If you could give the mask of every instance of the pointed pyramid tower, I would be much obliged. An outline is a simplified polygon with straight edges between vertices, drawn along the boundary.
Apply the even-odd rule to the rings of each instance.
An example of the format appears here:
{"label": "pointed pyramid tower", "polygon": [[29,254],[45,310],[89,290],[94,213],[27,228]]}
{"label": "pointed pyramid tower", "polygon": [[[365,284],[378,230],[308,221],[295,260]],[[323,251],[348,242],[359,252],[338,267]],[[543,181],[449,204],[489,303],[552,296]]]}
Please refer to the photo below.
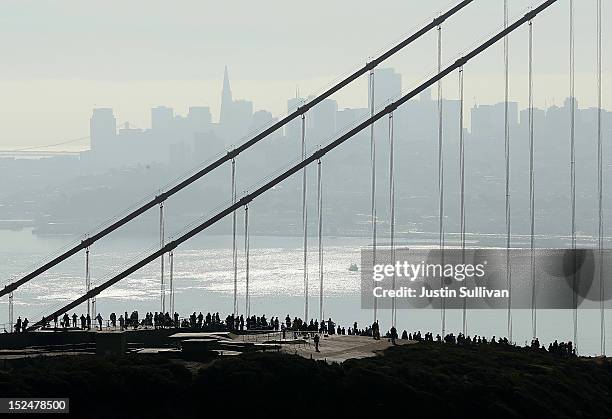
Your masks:
{"label": "pointed pyramid tower", "polygon": [[232,95],[229,78],[227,65],[225,66],[224,75],[221,103],[220,114],[220,119],[219,121],[222,125],[230,120],[231,120],[231,109],[233,102]]}

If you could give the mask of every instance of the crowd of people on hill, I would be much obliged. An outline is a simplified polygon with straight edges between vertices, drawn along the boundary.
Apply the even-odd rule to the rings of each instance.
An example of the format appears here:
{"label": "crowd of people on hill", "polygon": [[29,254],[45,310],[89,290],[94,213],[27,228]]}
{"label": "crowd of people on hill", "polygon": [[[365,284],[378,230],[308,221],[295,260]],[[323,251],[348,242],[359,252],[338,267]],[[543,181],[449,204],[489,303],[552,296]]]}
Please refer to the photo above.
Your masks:
{"label": "crowd of people on hill", "polygon": [[540,345],[538,338],[536,338],[531,341],[530,349],[536,350],[566,357],[569,356],[576,356],[576,351],[574,346],[571,341],[567,342],[560,342],[560,343],[556,340],[548,345],[548,349],[546,349],[544,345]]}
{"label": "crowd of people on hill", "polygon": [[[207,329],[235,331],[280,331],[284,340],[290,331],[294,338],[301,334],[312,334],[316,341],[316,347],[318,351],[319,335],[332,335],[367,336],[377,340],[381,338],[379,322],[375,321],[371,326],[360,329],[356,321],[349,328],[338,325],[330,318],[320,322],[314,318],[307,322],[297,316],[292,319],[288,314],[282,323],[278,317],[267,318],[265,314],[260,316],[248,316],[229,314],[223,322],[218,312],[205,314],[193,312],[188,318],[181,318],[178,313],[147,312],[143,318],[139,317],[138,311],[134,309],[129,316],[127,310],[117,318],[116,312],[111,313],[107,322],[107,327],[120,330],[135,329],[141,327],[159,329],[168,328]],[[441,343],[461,345],[513,345],[507,338],[494,336],[490,339],[480,335],[466,336],[462,333],[455,335],[451,332],[443,337],[439,334],[434,337],[430,331],[422,335],[420,331],[408,333],[405,329],[401,336],[401,340],[410,340],[428,343]],[[71,317],[66,313],[60,318],[53,316],[54,330],[63,329],[92,330],[92,319],[89,313],[78,316],[74,312]],[[548,349],[535,338],[527,348],[532,350],[550,353],[561,356],[575,356],[576,352],[572,341],[560,343],[556,340],[548,345]],[[15,332],[26,332],[29,322],[27,318],[18,317],[14,327]],[[394,326],[385,335],[394,345],[399,336]],[[99,312],[94,319],[98,329],[102,331],[104,320]],[[42,328],[50,328],[50,318],[42,318]]]}
{"label": "crowd of people on hill", "polygon": [[[439,343],[454,344],[462,346],[471,345],[501,345],[514,346],[506,337],[500,337],[492,336],[491,340],[483,336],[475,335],[471,337],[460,333],[456,336],[452,333],[446,334],[443,339],[439,333],[435,338],[431,332],[427,332],[423,336],[420,331],[408,333],[405,329],[402,334],[402,339],[411,340],[427,343]],[[541,345],[538,338],[533,338],[530,345],[525,345],[525,348],[536,351],[545,352],[565,357],[576,356],[575,348],[572,342],[559,342],[556,340],[548,345],[548,349],[543,345]],[[388,332],[387,338],[392,339],[392,333]]]}

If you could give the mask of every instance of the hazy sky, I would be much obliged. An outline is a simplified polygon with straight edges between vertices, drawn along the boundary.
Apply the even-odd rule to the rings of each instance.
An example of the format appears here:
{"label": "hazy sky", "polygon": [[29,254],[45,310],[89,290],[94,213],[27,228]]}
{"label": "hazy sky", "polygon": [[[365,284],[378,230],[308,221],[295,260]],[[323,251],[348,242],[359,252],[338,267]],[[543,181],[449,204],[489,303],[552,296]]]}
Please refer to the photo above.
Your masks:
{"label": "hazy sky", "polygon": [[[117,120],[148,128],[150,124],[149,107],[167,104],[183,115],[189,105],[210,105],[217,119],[224,64],[229,66],[234,97],[254,100],[255,109],[269,109],[277,116],[286,112],[286,99],[293,96],[298,85],[302,95],[315,93],[412,31],[456,3],[448,0],[395,0],[374,2],[362,0],[257,1],[162,0],[1,0],[0,11],[0,148],[48,144],[87,135],[91,108],[98,106],[113,106]],[[560,0],[534,22],[535,43],[535,104],[561,103],[568,91],[568,0]],[[503,0],[477,0],[443,26],[444,61],[451,60],[501,27]],[[576,0],[577,96],[581,106],[595,105],[595,0]],[[502,43],[465,67],[466,96],[470,104],[497,102],[503,98]],[[387,63],[402,74],[405,91],[435,70],[436,36],[434,31]],[[511,97],[524,105],[526,97],[527,26],[511,36]],[[612,57],[607,51],[611,48],[612,3],[604,0],[604,93],[604,105],[612,109],[610,81]],[[365,106],[367,94],[365,79],[337,98],[341,107]],[[523,14],[528,6],[541,3],[536,0],[509,0],[511,18]],[[445,82],[445,97],[456,97],[457,86],[455,75]]]}

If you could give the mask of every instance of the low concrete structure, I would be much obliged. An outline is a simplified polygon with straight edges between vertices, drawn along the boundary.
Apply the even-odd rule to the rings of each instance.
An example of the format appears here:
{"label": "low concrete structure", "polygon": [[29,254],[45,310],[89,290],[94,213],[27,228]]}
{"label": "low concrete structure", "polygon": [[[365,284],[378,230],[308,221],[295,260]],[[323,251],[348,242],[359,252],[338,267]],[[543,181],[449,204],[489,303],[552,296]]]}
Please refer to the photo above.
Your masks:
{"label": "low concrete structure", "polygon": [[[297,345],[283,346],[283,351],[309,358],[323,360],[330,362],[342,362],[349,359],[362,358],[376,356],[378,351],[379,352],[392,346],[391,342],[384,337],[379,340],[375,340],[371,337],[342,335],[331,335],[327,337],[321,337],[319,345],[320,352],[316,352],[314,342],[310,341],[308,345]],[[401,345],[417,343],[415,341],[403,340],[396,340],[396,344]]]}

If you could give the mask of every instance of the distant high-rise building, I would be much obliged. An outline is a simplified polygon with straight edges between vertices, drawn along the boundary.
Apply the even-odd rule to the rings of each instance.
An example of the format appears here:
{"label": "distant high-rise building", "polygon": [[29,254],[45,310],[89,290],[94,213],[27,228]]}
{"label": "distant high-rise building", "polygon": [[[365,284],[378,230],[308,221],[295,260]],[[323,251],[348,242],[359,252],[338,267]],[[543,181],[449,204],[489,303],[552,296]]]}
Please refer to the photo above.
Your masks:
{"label": "distant high-rise building", "polygon": [[165,106],[159,106],[151,109],[151,126],[153,130],[166,131],[171,129],[174,117],[174,113],[173,109]]}
{"label": "distant high-rise building", "polygon": [[155,148],[149,146],[146,131],[138,128],[131,127],[127,121],[118,131],[116,147],[113,150],[112,160],[116,163],[123,163],[134,164],[144,159],[152,162],[157,157],[155,154]]}
{"label": "distant high-rise building", "polygon": [[210,109],[209,107],[199,106],[193,106],[189,107],[189,111],[187,117],[190,127],[193,132],[203,132],[209,130],[211,126],[212,119]]}
{"label": "distant high-rise building", "polygon": [[[301,118],[298,117],[291,121],[285,125],[285,135],[288,139],[292,140],[296,140],[301,138]],[[293,113],[297,108],[303,104],[304,99],[297,96],[292,98],[287,101],[287,114]]]}
{"label": "distant high-rise building", "polygon": [[251,130],[260,130],[268,126],[273,120],[273,116],[269,111],[263,110],[259,110],[254,113],[252,119],[252,123]]}
{"label": "distant high-rise building", "polygon": [[233,100],[227,67],[225,66],[220,113],[219,128],[219,133],[223,139],[230,142],[234,142],[241,137],[245,135],[251,125],[253,112],[253,106],[252,102],[244,100]]}
{"label": "distant high-rise building", "polygon": [[353,125],[357,118],[358,114],[357,109],[346,108],[337,112],[336,122],[337,129],[341,130],[346,128],[349,126]]}
{"label": "distant high-rise building", "polygon": [[231,119],[232,110],[233,106],[233,101],[229,78],[227,65],[225,66],[224,73],[224,78],[223,82],[221,103],[219,123],[222,125],[229,123]]}
{"label": "distant high-rise building", "polygon": [[[264,110],[259,110],[253,113],[251,126],[248,132],[255,133],[259,133],[270,126],[278,121],[278,118],[273,117],[272,113],[268,111]],[[270,138],[276,138],[282,135],[282,130],[276,130],[274,133],[270,134]]]}
{"label": "distant high-rise building", "polygon": [[[544,125],[546,117],[546,111],[538,108],[533,108],[533,118],[534,130],[537,131],[541,129]],[[527,133],[529,129],[529,109],[524,109],[520,111],[520,125],[522,133]]]}
{"label": "distant high-rise building", "polygon": [[336,100],[325,99],[314,107],[312,110],[312,125],[316,141],[324,140],[333,135],[336,131],[336,117],[338,110],[338,106]]}
{"label": "distant high-rise building", "polygon": [[[381,68],[374,71],[374,108],[377,110],[396,99],[401,93],[401,75],[391,68]],[[383,138],[388,135],[387,123],[382,120],[378,120],[374,125],[374,134],[376,138]],[[370,88],[368,84],[368,109],[371,109],[372,96]]]}
{"label": "distant high-rise building", "polygon": [[[379,69],[376,69],[374,73],[374,99],[375,109],[397,98],[401,95],[401,75],[392,68],[383,68]],[[371,97],[372,97],[369,86],[368,102],[368,106],[371,107]]]}
{"label": "distant high-rise building", "polygon": [[243,100],[237,100],[233,102],[233,106],[232,123],[237,127],[240,134],[244,134],[251,124],[253,115],[253,104],[251,101]]}
{"label": "distant high-rise building", "polygon": [[117,134],[116,129],[116,118],[114,117],[112,108],[97,108],[93,110],[92,116],[90,119],[90,139],[92,151],[96,152],[108,150],[112,147]]}
{"label": "distant high-rise building", "polygon": [[[475,105],[471,110],[471,130],[472,134],[480,138],[504,138],[505,105],[503,102],[491,105]],[[510,127],[516,126],[518,122],[518,104],[515,102],[508,102],[508,118]]]}

